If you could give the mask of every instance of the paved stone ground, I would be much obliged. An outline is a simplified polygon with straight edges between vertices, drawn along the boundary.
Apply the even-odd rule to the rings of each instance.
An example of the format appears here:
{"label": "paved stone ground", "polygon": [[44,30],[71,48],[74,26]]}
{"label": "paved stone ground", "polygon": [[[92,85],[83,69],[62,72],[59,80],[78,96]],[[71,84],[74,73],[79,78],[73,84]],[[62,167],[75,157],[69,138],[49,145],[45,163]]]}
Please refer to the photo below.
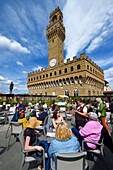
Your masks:
{"label": "paved stone ground", "polygon": [[[0,170],[19,170],[21,162],[22,157],[21,153],[21,149],[20,144],[19,142],[15,142],[15,138],[13,136],[11,139],[11,143],[10,148],[7,152],[6,150],[8,141],[8,138],[4,137],[6,136],[6,131],[8,127],[8,125],[0,125]],[[95,161],[89,161],[88,159],[89,169],[90,170],[113,170],[113,153],[110,152],[108,148],[104,147],[104,150],[105,156],[103,159],[102,156],[96,157],[95,156]],[[36,170],[37,168],[36,164],[32,163],[33,164],[25,164],[22,170],[26,170],[28,169],[32,170]],[[109,126],[112,132],[112,128],[110,124]],[[112,137],[113,139],[113,132],[112,134],[111,132]]]}

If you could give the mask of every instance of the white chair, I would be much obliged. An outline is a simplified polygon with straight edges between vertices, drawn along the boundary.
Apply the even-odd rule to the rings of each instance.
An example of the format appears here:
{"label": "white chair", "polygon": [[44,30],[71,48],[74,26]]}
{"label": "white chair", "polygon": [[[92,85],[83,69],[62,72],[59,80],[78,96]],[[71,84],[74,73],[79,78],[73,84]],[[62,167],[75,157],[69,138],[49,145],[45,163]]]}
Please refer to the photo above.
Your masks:
{"label": "white chair", "polygon": [[[24,149],[24,138],[23,134],[24,130],[19,136],[19,140],[21,144],[21,145],[22,159],[20,167],[20,170],[22,170],[23,167],[25,163],[37,162],[37,161],[34,157],[30,156],[29,155],[30,152],[35,151],[37,150],[35,149],[36,150],[26,151]],[[44,170],[45,170],[45,152],[43,149],[43,166]]]}
{"label": "white chair", "polygon": [[10,107],[9,111],[15,113],[16,107],[17,106],[12,106],[14,107]]}
{"label": "white chair", "polygon": [[3,124],[7,124],[8,123],[8,119],[7,119],[6,115],[0,115],[0,123]]}
{"label": "white chair", "polygon": [[[88,163],[87,165],[86,157],[87,153],[86,152],[82,152],[83,151],[79,152],[75,152],[69,153],[70,152],[62,153],[57,153],[55,154],[56,158],[55,170],[86,170],[84,169],[88,168]],[[52,167],[51,169],[53,170]]]}
{"label": "white chair", "polygon": [[19,122],[10,122],[10,124],[9,124],[11,128],[11,132],[9,138],[8,144],[7,147],[7,151],[9,148],[9,146],[11,139],[12,136],[16,137],[16,142],[18,138],[19,140],[19,135],[22,133],[23,129],[23,123]]}

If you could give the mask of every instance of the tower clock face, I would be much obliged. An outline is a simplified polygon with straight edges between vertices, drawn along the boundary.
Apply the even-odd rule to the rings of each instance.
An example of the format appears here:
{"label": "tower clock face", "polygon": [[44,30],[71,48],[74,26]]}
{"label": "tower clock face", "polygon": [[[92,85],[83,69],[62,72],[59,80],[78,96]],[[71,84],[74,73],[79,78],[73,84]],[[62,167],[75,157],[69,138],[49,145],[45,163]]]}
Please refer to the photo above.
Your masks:
{"label": "tower clock face", "polygon": [[54,67],[56,64],[56,59],[54,58],[50,60],[50,67]]}

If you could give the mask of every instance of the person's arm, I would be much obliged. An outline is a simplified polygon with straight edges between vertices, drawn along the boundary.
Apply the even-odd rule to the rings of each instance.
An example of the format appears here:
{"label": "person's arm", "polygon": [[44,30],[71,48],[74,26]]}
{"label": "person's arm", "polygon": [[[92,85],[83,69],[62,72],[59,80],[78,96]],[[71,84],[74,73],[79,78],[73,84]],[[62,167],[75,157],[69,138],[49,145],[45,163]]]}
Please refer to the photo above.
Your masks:
{"label": "person's arm", "polygon": [[57,149],[54,141],[52,141],[48,150],[48,153],[50,157],[54,157],[52,156],[57,152],[56,148]]}
{"label": "person's arm", "polygon": [[85,117],[87,116],[87,112],[83,112],[83,113],[77,110],[76,111],[77,113]]}
{"label": "person's arm", "polygon": [[53,117],[52,121],[53,127],[56,129],[57,126],[55,121]]}
{"label": "person's arm", "polygon": [[84,127],[79,130],[80,135],[83,137],[89,136],[92,132],[91,131],[91,124],[89,120],[88,124],[87,122]]}
{"label": "person's arm", "polygon": [[101,103],[99,107],[99,111],[102,112],[102,111],[105,107],[103,103]]}
{"label": "person's arm", "polygon": [[43,149],[43,147],[39,146],[31,146],[29,145],[30,141],[30,136],[27,136],[25,142],[25,148],[24,146],[25,151],[36,150],[42,151]]}
{"label": "person's arm", "polygon": [[64,122],[65,121],[63,117],[64,116],[59,116],[61,117],[61,121]]}

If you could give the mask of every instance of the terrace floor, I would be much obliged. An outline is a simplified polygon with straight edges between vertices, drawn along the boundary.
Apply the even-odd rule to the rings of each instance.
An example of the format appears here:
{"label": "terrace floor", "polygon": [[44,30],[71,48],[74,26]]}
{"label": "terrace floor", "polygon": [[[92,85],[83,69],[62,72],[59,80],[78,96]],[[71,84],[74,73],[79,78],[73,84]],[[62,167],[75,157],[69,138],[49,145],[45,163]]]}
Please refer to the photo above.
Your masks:
{"label": "terrace floor", "polygon": [[[19,142],[15,142],[15,138],[13,137],[12,136],[11,142],[11,146],[9,150],[7,151],[6,149],[8,140],[9,139],[5,137],[7,128],[8,128],[8,124],[6,125],[0,125],[0,170],[19,170],[21,162],[22,157],[21,153],[21,149],[20,144]],[[89,169],[90,170],[113,170],[113,154],[108,148],[104,147],[104,150],[105,156],[103,160],[102,156],[97,157],[99,158],[95,157],[95,161],[89,161],[88,159]],[[36,164],[32,163],[33,164],[25,164],[23,168],[23,170],[27,170],[28,169],[32,170],[36,170]],[[111,134],[113,140],[113,133],[112,131],[113,127],[109,123],[109,127],[111,131]]]}

